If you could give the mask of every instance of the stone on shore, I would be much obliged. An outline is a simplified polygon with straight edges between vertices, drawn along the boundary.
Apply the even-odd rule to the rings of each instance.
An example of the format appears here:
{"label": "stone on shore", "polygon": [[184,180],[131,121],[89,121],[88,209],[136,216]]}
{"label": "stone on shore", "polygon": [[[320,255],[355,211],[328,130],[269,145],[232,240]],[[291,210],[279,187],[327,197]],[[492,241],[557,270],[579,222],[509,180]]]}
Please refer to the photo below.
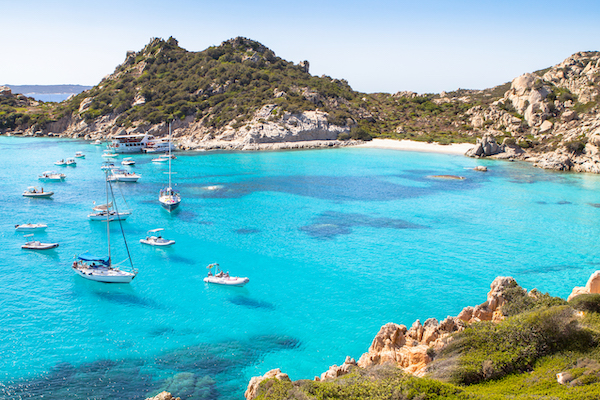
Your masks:
{"label": "stone on shore", "polygon": [[173,397],[171,393],[164,391],[155,396],[147,398],[146,400],[182,400],[178,397]]}
{"label": "stone on shore", "polygon": [[247,400],[250,400],[256,397],[260,383],[268,379],[274,378],[280,380],[284,380],[291,381],[288,375],[284,373],[283,374],[279,368],[268,371],[264,376],[255,377],[251,378],[246,391],[244,395]]}
{"label": "stone on shore", "polygon": [[569,301],[581,294],[600,294],[600,270],[593,273],[588,280],[585,287],[574,287],[571,294],[568,297],[567,301]]}

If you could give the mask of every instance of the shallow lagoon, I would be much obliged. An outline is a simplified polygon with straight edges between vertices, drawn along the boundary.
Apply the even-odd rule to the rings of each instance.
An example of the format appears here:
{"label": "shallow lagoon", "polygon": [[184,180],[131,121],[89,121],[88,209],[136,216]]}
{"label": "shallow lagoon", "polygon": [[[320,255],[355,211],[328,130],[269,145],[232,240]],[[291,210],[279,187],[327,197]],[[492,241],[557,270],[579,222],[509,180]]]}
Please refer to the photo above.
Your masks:
{"label": "shallow lagoon", "polygon": [[[76,140],[0,137],[0,221],[3,255],[0,265],[0,310],[0,397],[61,399],[68,396],[98,398],[144,398],[166,388],[184,399],[240,399],[250,378],[278,367],[295,379],[312,378],[349,355],[356,358],[366,351],[380,326],[390,321],[410,325],[414,320],[458,314],[464,306],[483,303],[491,281],[498,275],[513,275],[521,285],[564,297],[598,268],[600,176],[543,171],[526,164],[474,159],[459,156],[358,148],[256,153],[211,152],[180,154],[173,164],[174,179],[184,199],[181,208],[171,215],[158,206],[158,191],[166,183],[168,166],[152,163],[150,155],[134,155],[140,182],[117,184],[133,214],[123,225],[139,276],[129,285],[109,285],[87,281],[75,275],[69,268],[75,254],[87,251],[105,254],[105,224],[86,219],[92,205],[105,200],[100,148]],[[45,252],[22,251],[23,235],[14,231],[14,224],[43,221],[50,227],[36,239],[58,241],[61,247]],[[202,281],[211,262],[217,262],[232,274],[251,278],[245,288],[210,287]],[[29,185],[41,186],[36,176],[52,168],[68,174],[64,183],[44,183],[44,189],[57,192],[51,200],[22,198],[21,193]],[[162,249],[141,246],[138,241],[152,228],[165,228],[164,236],[178,241],[172,248]],[[55,167],[52,162],[72,155],[80,149],[88,155],[75,168]],[[110,224],[116,262],[126,257],[117,224]],[[430,179],[430,175],[463,175],[465,180]],[[478,164],[489,166],[486,174],[469,169]]]}

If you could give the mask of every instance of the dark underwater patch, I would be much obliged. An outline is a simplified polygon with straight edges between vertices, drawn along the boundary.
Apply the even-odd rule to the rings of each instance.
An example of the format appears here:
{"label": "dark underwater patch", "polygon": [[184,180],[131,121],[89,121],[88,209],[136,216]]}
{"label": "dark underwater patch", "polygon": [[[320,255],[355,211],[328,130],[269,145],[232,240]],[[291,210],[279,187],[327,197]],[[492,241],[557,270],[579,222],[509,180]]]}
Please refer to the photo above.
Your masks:
{"label": "dark underwater patch", "polygon": [[478,186],[470,180],[463,181],[461,185],[445,180],[430,180],[423,176],[412,176],[397,175],[402,178],[427,183],[427,187],[402,185],[387,181],[388,176],[286,176],[264,177],[251,180],[229,183],[224,188],[217,190],[208,190],[198,194],[199,198],[216,198],[221,199],[240,198],[255,192],[279,192],[334,201],[387,201],[424,196],[442,190],[465,190]]}
{"label": "dark underwater patch", "polygon": [[123,305],[131,306],[131,305],[145,308],[156,309],[160,308],[159,305],[150,300],[140,297],[134,294],[114,292],[103,292],[97,291],[93,294],[103,300]]}
{"label": "dark underwater patch", "polygon": [[259,229],[251,228],[243,228],[233,231],[236,233],[241,235],[245,235],[259,233],[260,231]]}
{"label": "dark underwater patch", "polygon": [[600,208],[600,203],[588,203],[588,205],[589,205],[596,208]]}
{"label": "dark underwater patch", "polygon": [[572,204],[571,202],[563,200],[559,201],[556,203],[559,205],[565,205]]}
{"label": "dark underwater patch", "polygon": [[581,269],[582,268],[577,266],[571,265],[561,265],[546,265],[533,268],[519,272],[522,274],[535,274],[546,273],[557,272],[561,271],[577,269]]}
{"label": "dark underwater patch", "polygon": [[[69,363],[59,363],[47,373],[38,376],[34,378],[0,383],[0,398],[12,399],[43,398],[48,400],[83,399],[105,400],[122,399],[142,400],[166,390],[171,392],[182,398],[206,399],[231,398],[238,398],[243,395],[247,382],[241,383],[244,369],[258,362],[265,354],[278,351],[297,348],[300,344],[298,340],[289,336],[269,335],[261,335],[248,338],[242,341],[225,341],[214,343],[208,343],[167,351],[157,357],[154,361],[135,358],[116,361],[103,359],[75,366]],[[161,375],[168,375],[168,379],[158,379],[145,371],[158,369],[165,371]]]}
{"label": "dark underwater patch", "polygon": [[235,296],[228,299],[229,302],[233,304],[243,306],[249,308],[255,309],[274,310],[275,306],[268,302],[253,299],[249,297],[243,296]]}
{"label": "dark underwater patch", "polygon": [[422,229],[426,227],[399,219],[376,217],[372,217],[364,214],[350,213],[344,213],[331,211],[327,211],[318,216],[311,225],[300,227],[299,230],[305,232],[311,236],[320,239],[331,239],[338,235],[352,234],[352,228],[360,226],[376,228],[399,229]]}

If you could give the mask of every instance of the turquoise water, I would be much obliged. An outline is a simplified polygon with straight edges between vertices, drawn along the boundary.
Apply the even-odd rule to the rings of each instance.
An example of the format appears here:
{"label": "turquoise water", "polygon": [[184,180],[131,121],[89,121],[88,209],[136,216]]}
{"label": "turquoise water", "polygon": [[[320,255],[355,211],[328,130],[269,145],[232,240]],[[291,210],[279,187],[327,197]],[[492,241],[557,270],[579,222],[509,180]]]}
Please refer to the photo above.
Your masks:
{"label": "turquoise water", "polygon": [[[499,275],[513,275],[521,285],[564,297],[599,267],[600,176],[549,172],[525,164],[471,159],[460,156],[354,148],[305,151],[247,153],[214,152],[179,154],[173,165],[173,178],[184,199],[179,210],[170,215],[158,205],[158,192],[166,182],[168,166],[150,163],[151,155],[132,155],[138,163],[131,169],[143,175],[139,182],[116,184],[134,214],[122,225],[139,275],[130,285],[110,285],[83,280],[69,268],[75,254],[87,251],[106,254],[105,224],[86,219],[94,201],[105,203],[100,148],[75,140],[0,137],[0,238],[4,244],[0,264],[0,398],[117,398],[142,399],[164,389],[188,399],[241,399],[250,378],[279,367],[293,379],[312,378],[350,356],[357,358],[366,351],[380,326],[390,321],[410,325],[414,320],[455,315],[465,306],[483,303],[492,280]],[[50,227],[36,239],[61,243],[57,249],[44,252],[22,251],[23,234],[14,231],[15,223],[44,222]],[[202,282],[208,264],[215,262],[232,274],[251,278],[245,288],[212,287]],[[44,189],[56,191],[52,199],[26,199],[20,195],[30,185],[42,186],[36,176],[53,168],[68,174],[64,183],[43,183]],[[164,236],[178,241],[173,247],[164,249],[141,245],[138,240],[153,228],[165,228]],[[111,223],[114,261],[127,258],[118,223]],[[74,155],[79,149],[87,154],[74,168],[53,166],[53,161]],[[427,177],[442,174],[462,175],[466,180],[441,180]],[[470,170],[475,165],[487,165],[487,174]]]}

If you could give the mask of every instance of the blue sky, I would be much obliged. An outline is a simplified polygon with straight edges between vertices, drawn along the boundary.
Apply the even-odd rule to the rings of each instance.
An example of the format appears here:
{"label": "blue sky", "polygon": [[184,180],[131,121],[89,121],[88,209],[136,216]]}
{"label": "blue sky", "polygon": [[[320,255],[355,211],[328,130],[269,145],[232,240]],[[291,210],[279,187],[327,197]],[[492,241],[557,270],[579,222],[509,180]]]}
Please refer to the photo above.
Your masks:
{"label": "blue sky", "polygon": [[261,42],[287,61],[310,61],[310,73],[348,80],[353,89],[364,92],[394,92],[408,90],[423,93],[437,93],[461,88],[482,89],[505,83],[522,74],[557,64],[575,52],[600,49],[600,1],[581,0],[573,3],[552,0],[546,1],[450,1],[446,0],[396,1],[381,0],[361,1],[313,1],[292,2],[264,0],[244,1],[231,0],[211,1],[174,0],[168,1],[0,0],[2,15],[0,49],[0,84],[72,84],[95,85],[123,61],[128,50],[138,51],[154,37],[175,37],[182,47],[190,51],[199,51],[233,37],[242,36]]}

